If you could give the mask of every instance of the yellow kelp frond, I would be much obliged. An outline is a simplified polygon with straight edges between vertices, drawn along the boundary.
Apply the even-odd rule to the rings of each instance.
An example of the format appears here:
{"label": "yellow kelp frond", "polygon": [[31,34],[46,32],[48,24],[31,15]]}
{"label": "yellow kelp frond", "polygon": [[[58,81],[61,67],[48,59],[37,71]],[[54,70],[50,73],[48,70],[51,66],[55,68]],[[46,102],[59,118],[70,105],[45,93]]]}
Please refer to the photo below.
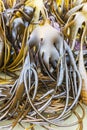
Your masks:
{"label": "yellow kelp frond", "polygon": [[[86,31],[84,35],[84,39],[86,40],[86,37],[87,33],[86,35],[87,31],[87,11],[86,6],[87,8],[87,3],[86,3],[82,5],[80,11],[74,13],[70,16],[69,17],[67,23],[65,24],[64,31],[64,35],[67,35],[70,41],[71,47],[73,50],[75,46],[76,39],[78,36],[79,35],[80,35],[79,39],[81,40],[83,37],[83,31],[81,34],[81,31],[82,27],[86,28]],[[82,42],[84,43],[83,39]]]}
{"label": "yellow kelp frond", "polygon": [[87,2],[87,0],[76,0],[75,3],[75,5],[79,5],[85,2]]}
{"label": "yellow kelp frond", "polygon": [[[10,58],[10,47],[11,47],[10,43],[7,39],[5,35],[4,31],[0,25],[0,35],[1,39],[0,44],[0,50],[1,54],[0,57],[2,62],[0,64],[0,70],[4,69],[5,68],[7,63],[9,62]],[[4,60],[3,61],[3,59],[4,59]]]}
{"label": "yellow kelp frond", "polygon": [[43,0],[31,0],[33,1],[29,1],[25,2],[25,5],[30,6],[36,9],[35,10],[34,19],[33,17],[34,22],[37,22],[39,19],[40,13],[44,19],[48,16],[45,15],[47,15],[46,8],[45,8]]}
{"label": "yellow kelp frond", "polygon": [[62,11],[65,10],[63,11],[67,10],[67,11],[73,7],[75,6],[77,1],[75,0],[56,0],[57,6],[60,13],[64,12]]}
{"label": "yellow kelp frond", "polygon": [[[15,6],[17,0],[5,0],[7,1],[3,1],[4,2],[4,6],[7,8],[11,8]],[[2,0],[1,0],[1,1],[2,1]]]}
{"label": "yellow kelp frond", "polygon": [[4,4],[2,0],[0,0],[0,12],[2,12],[6,9],[5,8]]}

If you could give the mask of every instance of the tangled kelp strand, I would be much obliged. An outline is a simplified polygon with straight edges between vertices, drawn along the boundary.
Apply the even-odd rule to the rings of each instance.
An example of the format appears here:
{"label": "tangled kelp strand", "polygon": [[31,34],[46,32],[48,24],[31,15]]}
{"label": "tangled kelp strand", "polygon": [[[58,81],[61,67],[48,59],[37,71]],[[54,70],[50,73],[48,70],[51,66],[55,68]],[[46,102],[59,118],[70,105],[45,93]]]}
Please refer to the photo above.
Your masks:
{"label": "tangled kelp strand", "polygon": [[[1,49],[0,56],[1,62],[0,67],[0,71],[6,75],[5,79],[1,77],[0,80],[0,120],[15,119],[10,126],[7,125],[6,127],[10,127],[10,130],[14,128],[17,123],[21,123],[23,121],[32,123],[39,124],[46,127],[46,124],[52,124],[61,127],[69,127],[74,125],[79,124],[79,129],[83,129],[82,121],[84,117],[84,111],[81,105],[80,106],[82,110],[82,117],[76,112],[76,108],[78,105],[80,95],[83,84],[82,76],[81,69],[82,63],[86,73],[86,52],[85,54],[86,46],[86,35],[87,31],[86,24],[86,14],[86,3],[83,1],[63,1],[65,0],[57,1],[50,1],[40,0],[42,1],[34,0],[26,0],[18,4],[18,1],[6,2],[1,2],[2,11],[0,9],[0,27],[1,31],[0,36]],[[70,117],[74,113],[78,120],[73,122],[68,124],[62,123],[65,119]],[[83,62],[81,62],[80,58],[83,57],[83,53],[85,56]],[[7,79],[7,74],[11,78]],[[80,22],[79,23],[79,18],[82,18]],[[84,46],[84,51],[81,47]],[[85,29],[85,32],[82,30]],[[47,128],[50,129],[50,127]]]}

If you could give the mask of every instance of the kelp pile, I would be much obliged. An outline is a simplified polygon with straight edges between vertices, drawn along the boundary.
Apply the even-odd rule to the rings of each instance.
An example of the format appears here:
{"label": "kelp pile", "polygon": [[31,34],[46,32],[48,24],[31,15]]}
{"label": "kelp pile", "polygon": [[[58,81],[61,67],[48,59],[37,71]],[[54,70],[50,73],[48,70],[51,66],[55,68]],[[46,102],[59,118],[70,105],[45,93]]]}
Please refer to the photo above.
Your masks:
{"label": "kelp pile", "polygon": [[[79,130],[83,129],[82,121],[84,117],[84,109],[79,101],[81,98],[83,103],[87,104],[87,71],[86,73],[87,65],[87,17],[87,5],[86,0],[31,0],[0,0],[0,74],[0,121],[14,119],[13,123],[2,127],[9,127],[10,130],[14,128],[18,122],[21,126],[21,122],[28,122],[32,124],[39,124],[48,129],[52,129],[47,124],[51,124],[62,127],[69,127],[79,123]],[[78,120],[69,124],[64,124],[62,123],[64,120],[72,115],[72,112],[76,116]],[[78,104],[82,108],[83,113],[82,117],[75,111]]]}

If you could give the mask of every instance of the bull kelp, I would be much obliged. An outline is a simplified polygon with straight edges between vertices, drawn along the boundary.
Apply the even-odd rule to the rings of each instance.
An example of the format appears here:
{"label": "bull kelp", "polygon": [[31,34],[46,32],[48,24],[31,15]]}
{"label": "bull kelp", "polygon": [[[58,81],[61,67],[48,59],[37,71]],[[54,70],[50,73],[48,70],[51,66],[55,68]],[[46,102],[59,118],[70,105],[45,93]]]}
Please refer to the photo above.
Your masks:
{"label": "bull kelp", "polygon": [[[51,129],[50,124],[61,127],[69,127],[78,124],[79,126],[79,130],[83,130],[83,119],[85,114],[81,101],[87,105],[87,44],[87,8],[87,0],[24,0],[0,0],[0,62],[0,121],[15,119],[10,125],[0,126],[0,128],[6,127],[11,130],[19,123],[23,127],[21,123],[24,122],[29,122],[31,126],[29,128],[34,129],[34,124],[38,124],[49,130]],[[61,122],[72,116],[73,113],[77,118],[77,120],[67,124]],[[78,104],[82,110],[82,115],[79,115],[76,110]]]}

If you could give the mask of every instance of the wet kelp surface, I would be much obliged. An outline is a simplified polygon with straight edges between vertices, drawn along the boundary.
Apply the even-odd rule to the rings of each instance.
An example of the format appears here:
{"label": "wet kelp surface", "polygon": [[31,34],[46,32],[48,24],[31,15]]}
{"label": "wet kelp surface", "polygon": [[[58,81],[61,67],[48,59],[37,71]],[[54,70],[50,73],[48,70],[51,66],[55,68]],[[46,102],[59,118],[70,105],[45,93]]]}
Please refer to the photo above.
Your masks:
{"label": "wet kelp surface", "polygon": [[[6,127],[11,130],[15,127],[18,122],[21,126],[21,121],[25,121],[31,123],[32,128],[34,128],[32,124],[37,123],[46,128],[51,129],[52,128],[46,126],[46,124],[51,124],[56,126],[65,127],[65,126],[69,127],[78,124],[79,126],[79,130],[83,130],[83,124],[82,122],[85,114],[80,99],[81,99],[83,103],[87,104],[87,71],[86,73],[87,65],[87,25],[86,27],[87,4],[85,0],[73,0],[69,1],[67,0],[63,1],[63,0],[58,1],[58,0],[53,1],[47,0],[25,0],[21,1],[15,0],[7,0],[9,1],[0,0],[0,74],[1,72],[0,81],[0,120],[7,120],[14,119],[13,123],[5,126],[1,126],[1,128]],[[64,124],[62,123],[64,120],[72,115],[72,112],[78,119],[69,124]],[[79,105],[83,111],[82,116],[76,111],[76,108]]]}

